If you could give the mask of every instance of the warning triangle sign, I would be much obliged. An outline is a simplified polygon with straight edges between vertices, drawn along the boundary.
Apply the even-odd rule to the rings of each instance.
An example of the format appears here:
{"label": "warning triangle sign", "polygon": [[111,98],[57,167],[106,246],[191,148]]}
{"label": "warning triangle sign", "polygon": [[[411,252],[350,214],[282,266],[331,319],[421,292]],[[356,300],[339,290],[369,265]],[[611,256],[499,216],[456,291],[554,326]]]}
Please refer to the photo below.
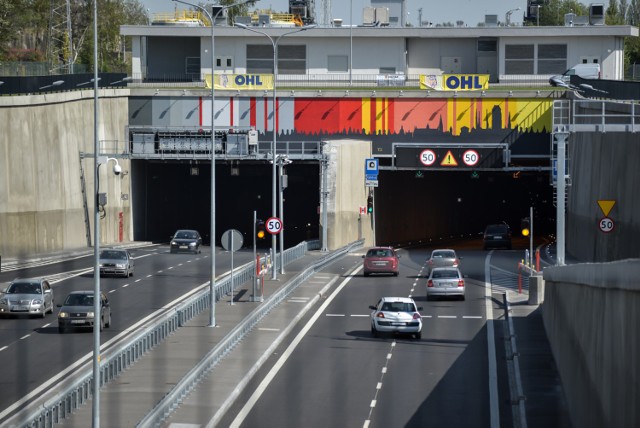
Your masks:
{"label": "warning triangle sign", "polygon": [[455,158],[450,150],[449,150],[444,157],[441,163],[439,164],[442,166],[458,166],[458,164]]}

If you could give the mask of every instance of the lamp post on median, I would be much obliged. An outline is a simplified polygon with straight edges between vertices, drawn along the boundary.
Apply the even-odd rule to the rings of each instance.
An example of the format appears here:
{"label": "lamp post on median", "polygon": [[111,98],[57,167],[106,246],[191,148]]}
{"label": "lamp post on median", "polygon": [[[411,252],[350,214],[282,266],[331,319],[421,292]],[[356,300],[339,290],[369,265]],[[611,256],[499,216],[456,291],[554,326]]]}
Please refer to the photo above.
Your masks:
{"label": "lamp post on median", "polygon": [[[277,216],[277,209],[276,205],[277,193],[276,186],[277,164],[276,146],[277,138],[277,86],[276,82],[278,70],[277,66],[278,50],[278,42],[285,36],[307,30],[315,27],[317,25],[310,25],[301,27],[293,31],[286,32],[274,38],[265,32],[250,27],[244,24],[239,23],[235,23],[235,26],[263,35],[269,39],[273,48],[273,71],[272,118],[272,130],[273,134],[272,145],[272,211],[273,218]],[[277,262],[276,258],[277,244],[276,234],[272,234],[272,253],[273,259],[272,280],[277,280]],[[282,265],[283,259],[280,260]]]}
{"label": "lamp post on median", "polygon": [[215,327],[215,304],[216,300],[215,291],[215,188],[215,90],[215,35],[214,31],[215,25],[218,16],[222,11],[232,7],[254,2],[256,0],[247,0],[228,5],[221,6],[213,17],[205,8],[199,5],[179,0],[172,0],[175,2],[187,5],[202,11],[207,17],[211,24],[211,122],[211,181],[210,185],[211,189],[210,238],[211,254],[210,277],[210,312],[209,327]]}
{"label": "lamp post on median", "polygon": [[98,107],[98,89],[99,85],[98,70],[98,47],[97,4],[98,0],[94,0],[93,10],[94,52],[94,76],[93,80],[94,86],[94,198],[94,301],[93,352],[92,371],[93,381],[92,420],[92,427],[95,428],[99,427],[100,406],[99,408],[100,374],[99,366],[100,362],[100,323],[95,322],[101,311],[99,258],[100,230],[99,224],[100,220],[98,203],[99,193],[99,164]]}

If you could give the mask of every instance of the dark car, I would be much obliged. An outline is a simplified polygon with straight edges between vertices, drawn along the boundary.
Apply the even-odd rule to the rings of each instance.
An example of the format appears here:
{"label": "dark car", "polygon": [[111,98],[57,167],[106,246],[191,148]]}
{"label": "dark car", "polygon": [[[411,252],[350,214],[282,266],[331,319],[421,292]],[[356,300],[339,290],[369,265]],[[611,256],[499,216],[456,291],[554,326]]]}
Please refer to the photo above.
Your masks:
{"label": "dark car", "polygon": [[364,271],[364,277],[374,273],[387,273],[392,274],[397,277],[399,273],[399,259],[400,257],[392,247],[375,247],[369,249],[363,257],[364,259],[363,265]]}
{"label": "dark car", "polygon": [[493,248],[502,248],[510,250],[512,248],[511,237],[511,231],[508,225],[503,223],[498,224],[490,224],[485,229],[483,237],[483,249],[487,250]]}
{"label": "dark car", "polygon": [[53,313],[54,301],[54,295],[49,283],[46,279],[40,278],[26,278],[22,279],[17,279],[11,282],[0,298],[0,315],[36,315],[44,318],[47,313]]}
{"label": "dark car", "polygon": [[171,240],[170,245],[170,253],[184,252],[188,252],[196,254],[201,252],[200,247],[202,243],[202,238],[198,231],[194,230],[178,230],[174,235]]}
{"label": "dark car", "polygon": [[106,249],[101,251],[99,257],[100,275],[113,275],[127,277],[133,276],[134,272],[134,261],[128,250],[124,249]]}
{"label": "dark car", "polygon": [[[69,294],[62,305],[57,306],[61,308],[58,314],[58,329],[59,333],[64,333],[71,329],[80,328],[93,328],[95,322],[94,305],[94,290],[84,290],[82,291],[74,291]],[[101,312],[99,316],[100,330],[110,327],[111,323],[111,310],[109,301],[104,293],[100,293],[101,303]]]}

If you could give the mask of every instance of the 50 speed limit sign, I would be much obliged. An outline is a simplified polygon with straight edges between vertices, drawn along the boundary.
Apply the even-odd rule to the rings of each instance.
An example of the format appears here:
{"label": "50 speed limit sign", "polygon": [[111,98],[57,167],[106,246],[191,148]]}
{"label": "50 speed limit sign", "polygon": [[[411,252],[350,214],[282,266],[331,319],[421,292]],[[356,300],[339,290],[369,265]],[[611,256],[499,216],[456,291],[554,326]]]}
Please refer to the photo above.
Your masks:
{"label": "50 speed limit sign", "polygon": [[429,149],[424,149],[420,154],[420,161],[423,165],[428,166],[430,166],[434,164],[436,160],[436,155],[434,151]]}
{"label": "50 speed limit sign", "polygon": [[462,159],[465,165],[470,166],[475,166],[479,161],[479,155],[477,151],[475,150],[466,150],[463,154],[463,155]]}
{"label": "50 speed limit sign", "polygon": [[607,233],[612,232],[615,226],[614,222],[611,218],[605,217],[599,221],[599,228],[602,232]]}
{"label": "50 speed limit sign", "polygon": [[268,233],[273,234],[271,235],[279,234],[282,229],[282,223],[280,219],[276,217],[270,217],[272,218],[268,218],[265,224],[265,227]]}

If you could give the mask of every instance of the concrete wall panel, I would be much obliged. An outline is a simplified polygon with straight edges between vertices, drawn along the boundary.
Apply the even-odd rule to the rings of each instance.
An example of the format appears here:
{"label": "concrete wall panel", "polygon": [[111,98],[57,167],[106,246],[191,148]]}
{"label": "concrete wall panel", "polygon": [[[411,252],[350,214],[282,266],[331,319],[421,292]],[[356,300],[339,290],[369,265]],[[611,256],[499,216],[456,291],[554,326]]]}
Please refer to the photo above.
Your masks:
{"label": "concrete wall panel", "polygon": [[[87,247],[87,233],[93,238],[94,164],[93,151],[94,137],[93,90],[52,94],[0,98],[0,123],[5,124],[4,132],[0,134],[0,256],[17,257]],[[101,222],[101,243],[114,243],[120,240],[120,215],[122,211],[122,240],[129,240],[131,236],[129,200],[121,196],[129,193],[129,177],[126,173],[116,178],[112,173],[113,161],[100,168],[100,191],[107,193],[106,217]],[[98,133],[101,153],[114,157],[125,151],[124,131],[128,120],[128,90],[104,90],[100,92]],[[123,171],[129,171],[129,160],[118,159]],[[91,228],[88,233],[84,205],[86,200]],[[82,190],[82,168],[84,172],[86,194]],[[81,161],[81,153],[85,154]]]}
{"label": "concrete wall panel", "polygon": [[640,369],[636,357],[640,351],[640,341],[635,331],[640,322],[640,314],[637,310],[640,303],[640,260],[636,259],[602,264],[581,264],[544,269],[545,291],[545,301],[543,305],[543,316],[545,327],[567,397],[573,424],[577,427],[623,427],[640,426],[640,413],[637,400],[640,395]]}

